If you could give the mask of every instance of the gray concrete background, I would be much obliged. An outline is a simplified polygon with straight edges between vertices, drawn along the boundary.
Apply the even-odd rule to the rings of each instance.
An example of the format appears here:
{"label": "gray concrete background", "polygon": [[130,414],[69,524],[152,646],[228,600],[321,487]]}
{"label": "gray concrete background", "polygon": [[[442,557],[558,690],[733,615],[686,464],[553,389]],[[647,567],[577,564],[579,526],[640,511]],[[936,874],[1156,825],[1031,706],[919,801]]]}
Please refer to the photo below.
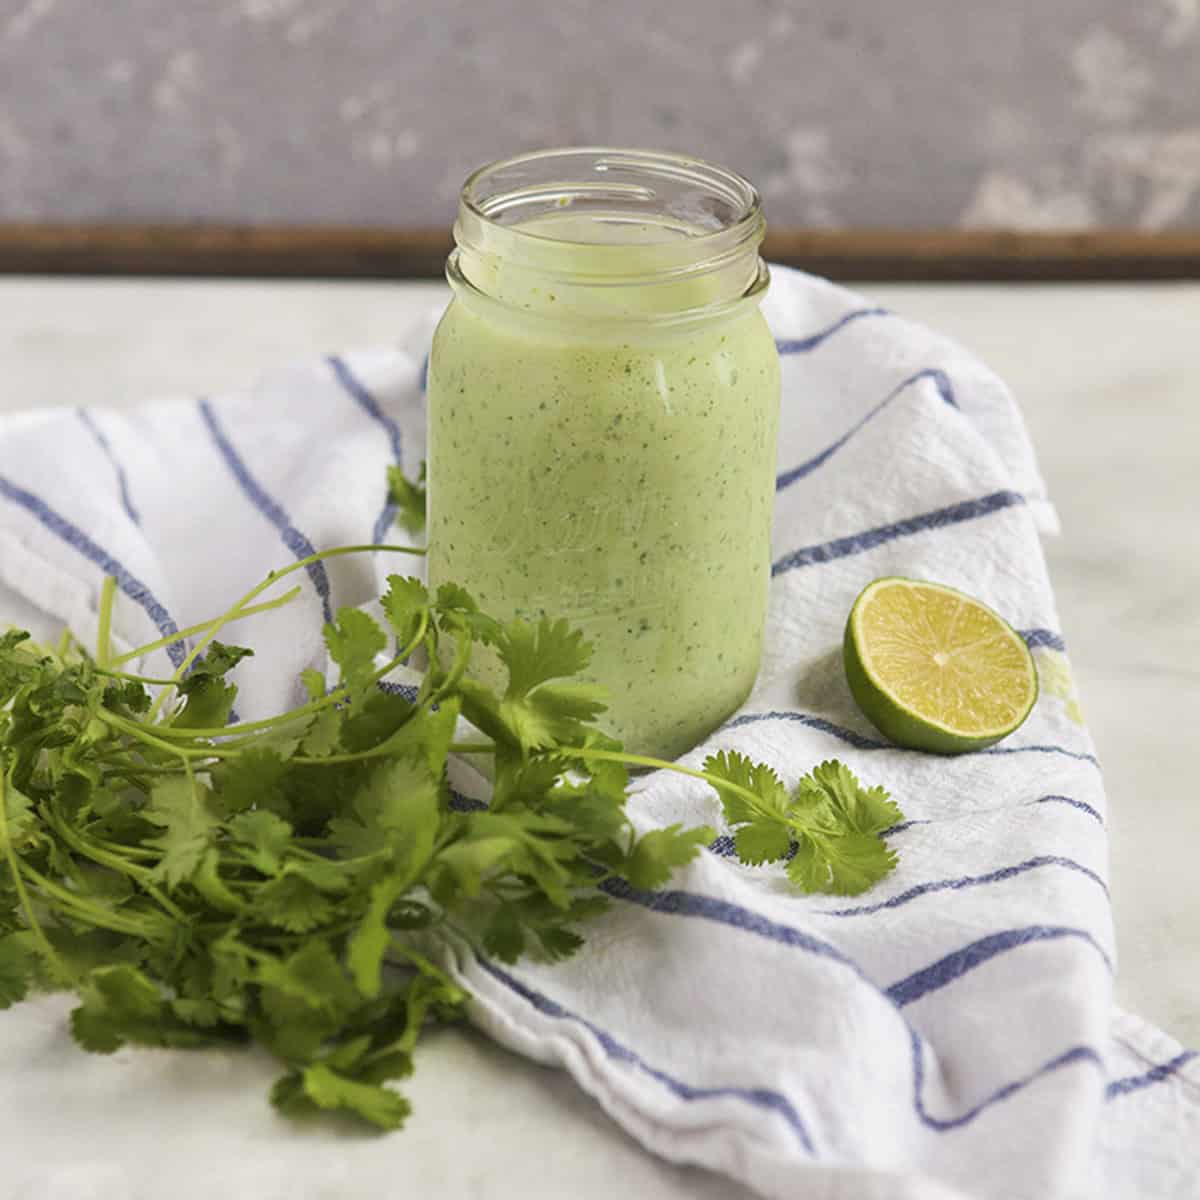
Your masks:
{"label": "gray concrete background", "polygon": [[695,152],[733,165],[759,183],[776,226],[1047,229],[1200,227],[1200,0],[904,0],[656,0],[0,0],[0,220],[322,223],[420,227],[447,223],[460,180],[475,164],[525,148],[583,142],[650,145]]}

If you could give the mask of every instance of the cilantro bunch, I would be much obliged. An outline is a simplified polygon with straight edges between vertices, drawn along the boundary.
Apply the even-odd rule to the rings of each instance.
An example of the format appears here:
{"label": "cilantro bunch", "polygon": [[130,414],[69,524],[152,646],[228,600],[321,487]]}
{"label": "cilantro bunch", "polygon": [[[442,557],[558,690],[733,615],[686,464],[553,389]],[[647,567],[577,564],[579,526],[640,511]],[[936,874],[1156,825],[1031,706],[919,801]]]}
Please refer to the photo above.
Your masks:
{"label": "cilantro bunch", "polygon": [[[599,689],[581,680],[591,649],[564,621],[498,623],[457,586],[430,595],[418,580],[393,574],[381,603],[384,625],[359,609],[342,609],[324,632],[339,677],[331,689],[317,672],[305,672],[306,703],[267,719],[228,725],[237,690],[228,675],[251,652],[217,640],[226,623],[285,605],[297,592],[258,601],[277,581],[317,560],[388,546],[326,550],[271,574],[220,617],[182,632],[196,647],[171,679],[140,676],[122,669],[169,639],[114,657],[110,644],[113,582],[103,589],[98,643],[91,652],[68,635],[54,648],[35,645],[21,630],[0,636],[0,1009],[40,987],[72,988],[80,998],[70,1023],[79,1045],[104,1054],[126,1044],[185,1047],[257,1041],[283,1063],[271,1100],[286,1113],[341,1109],[385,1130],[402,1124],[408,1103],[384,1083],[411,1073],[416,1042],[427,1024],[459,1016],[467,996],[436,962],[438,940],[454,938],[510,963],[526,952],[557,960],[579,949],[581,924],[608,905],[601,885],[616,878],[642,890],[658,888],[715,836],[713,829],[672,826],[638,835],[624,810],[630,766],[661,766],[698,776],[717,788],[741,858],[749,864],[791,856],[789,875],[803,890],[859,891],[890,870],[895,860],[876,834],[900,814],[878,789],[866,793],[841,764],[824,764],[791,795],[771,770],[732,753],[714,756],[700,772],[628,754],[597,725],[605,706]],[[488,756],[495,789],[486,808],[465,803],[447,785],[447,762],[456,753]],[[472,654],[489,646],[508,670],[507,688],[494,692],[469,674]],[[389,673],[406,663],[423,664],[416,695],[386,685]],[[461,717],[478,733],[456,741]]]}

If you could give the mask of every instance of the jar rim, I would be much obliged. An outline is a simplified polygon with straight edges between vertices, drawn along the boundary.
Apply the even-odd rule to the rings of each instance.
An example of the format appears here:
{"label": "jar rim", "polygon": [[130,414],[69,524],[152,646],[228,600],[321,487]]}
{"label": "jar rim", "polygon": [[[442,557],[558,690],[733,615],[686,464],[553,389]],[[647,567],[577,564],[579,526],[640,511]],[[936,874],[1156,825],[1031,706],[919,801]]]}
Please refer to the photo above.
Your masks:
{"label": "jar rim", "polygon": [[748,181],[731,170],[705,160],[671,152],[591,146],[532,151],[486,164],[472,173],[462,187],[454,233],[456,246],[447,263],[447,276],[455,288],[515,302],[526,309],[533,294],[559,298],[558,313],[617,319],[636,288],[641,298],[629,306],[644,318],[694,319],[699,295],[707,312],[761,296],[767,276],[759,252],[765,228],[760,195]]}
{"label": "jar rim", "polygon": [[[521,222],[503,222],[499,218],[507,211],[547,202],[559,206],[575,197],[589,198],[601,194],[609,202],[656,199],[653,181],[662,180],[704,188],[712,199],[729,205],[729,213],[723,217],[714,205],[701,215],[709,222],[719,222],[714,229],[695,224],[688,232],[692,244],[731,234],[761,238],[764,224],[760,194],[747,179],[730,169],[702,158],[673,152],[627,147],[584,146],[552,148],[526,152],[481,165],[467,177],[459,193],[460,217],[465,212],[490,225],[512,228]],[[524,187],[488,192],[485,186],[490,183],[504,189],[504,174],[518,174],[524,169],[556,169],[561,164],[571,169],[557,177],[527,182]],[[643,184],[610,185],[606,177],[614,169],[646,177]],[[572,241],[525,229],[522,235],[546,241]],[[587,172],[600,179],[588,180]]]}

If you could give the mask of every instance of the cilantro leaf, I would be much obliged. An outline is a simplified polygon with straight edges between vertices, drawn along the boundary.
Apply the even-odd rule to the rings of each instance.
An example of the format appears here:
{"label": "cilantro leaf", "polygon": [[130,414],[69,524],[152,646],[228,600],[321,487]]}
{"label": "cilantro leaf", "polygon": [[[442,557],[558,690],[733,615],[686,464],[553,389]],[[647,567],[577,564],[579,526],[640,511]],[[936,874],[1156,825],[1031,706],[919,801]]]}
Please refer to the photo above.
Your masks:
{"label": "cilantro leaf", "polygon": [[358,994],[327,940],[311,937],[302,942],[295,952],[283,959],[261,956],[257,962],[256,977],[266,990],[264,998],[266,1002],[288,998],[315,1012],[332,1014],[351,1011],[358,1003]]}
{"label": "cilantro leaf", "polygon": [[560,925],[544,925],[536,928],[535,933],[545,956],[551,961],[557,961],[569,957],[578,951],[584,945],[584,939],[577,931]]}
{"label": "cilantro leaf", "polygon": [[263,875],[274,876],[280,871],[283,857],[291,845],[293,834],[292,828],[288,822],[270,811],[261,809],[253,811],[240,812],[231,819],[228,826],[233,840],[241,844],[246,861]]}
{"label": "cilantro leaf", "polygon": [[342,714],[332,706],[327,706],[313,715],[300,745],[303,755],[315,757],[326,757],[338,750],[343,726]]}
{"label": "cilantro leaf", "polygon": [[203,855],[197,868],[190,878],[189,883],[207,902],[213,909],[226,914],[241,914],[247,906],[230,888],[221,875],[220,869],[223,859],[216,848],[210,848]]}
{"label": "cilantro leaf", "polygon": [[185,700],[184,706],[171,723],[177,728],[219,728],[225,726],[229,720],[238,690],[235,684],[226,682],[223,677],[244,659],[253,655],[252,650],[213,641],[202,658],[196,661],[189,676],[178,684],[178,692]]}
{"label": "cilantro leaf", "polygon": [[96,968],[90,973],[81,990],[83,1003],[71,1013],[71,1030],[76,1041],[85,1049],[100,1053],[112,1053],[125,1043],[153,1046],[199,1046],[211,1040],[201,1031],[193,1028],[177,1018],[157,987],[143,972],[128,964]]}
{"label": "cilantro leaf", "polygon": [[484,949],[491,955],[507,963],[514,963],[525,950],[525,932],[515,906],[511,904],[501,904],[495,909],[483,931],[482,938]]}
{"label": "cilantro leaf", "polygon": [[408,480],[399,464],[387,467],[387,476],[390,502],[397,507],[396,522],[411,535],[416,536],[424,531],[426,523],[426,464],[422,461],[417,481]]}
{"label": "cilantro leaf", "polygon": [[591,648],[578,630],[571,630],[565,621],[553,622],[544,618],[536,624],[520,620],[509,622],[498,634],[496,646],[510,678],[502,698],[471,679],[463,680],[459,686],[465,716],[487,735],[520,747],[523,752],[586,740],[598,715],[606,709],[604,690],[595,685],[581,682],[561,683],[550,682],[582,671],[591,659]]}
{"label": "cilantro leaf", "polygon": [[3,795],[5,828],[0,833],[14,847],[20,848],[37,841],[39,837],[39,821],[33,808],[31,799],[10,781],[5,781],[3,787]]}
{"label": "cilantro leaf", "polygon": [[206,649],[203,656],[194,663],[189,678],[200,676],[219,677],[225,675],[242,661],[254,654],[252,649],[226,644],[214,639]]}
{"label": "cilantro leaf", "polygon": [[788,877],[792,884],[804,893],[815,893],[828,891],[831,875],[828,861],[814,840],[805,837],[796,844],[795,851],[786,868]]}
{"label": "cilantro leaf", "polygon": [[408,759],[383,760],[371,769],[355,793],[350,807],[354,817],[336,821],[336,838],[339,845],[355,854],[368,845],[373,852],[390,846],[410,875],[415,876],[425,864],[432,850],[439,823],[439,791],[436,779],[425,764]]}
{"label": "cilantro leaf", "polygon": [[460,585],[452,582],[448,582],[440,585],[436,593],[436,605],[439,610],[447,612],[466,612],[475,613],[479,612],[478,604],[470,593]]}
{"label": "cilantro leaf", "polygon": [[[726,821],[731,825],[763,819],[782,818],[789,806],[788,793],[775,771],[767,765],[755,763],[737,751],[723,751],[706,759],[704,769],[717,791],[722,804]],[[753,793],[754,799],[747,797],[744,792]]]}
{"label": "cilantro leaf", "polygon": [[181,777],[168,777],[154,784],[144,814],[147,820],[165,829],[161,836],[147,840],[146,845],[161,851],[161,857],[152,872],[154,878],[174,888],[187,881],[200,866],[206,852],[213,845],[220,820],[213,806],[211,790],[198,782]]}
{"label": "cilantro leaf", "polygon": [[354,1113],[377,1127],[388,1130],[400,1128],[412,1109],[405,1098],[380,1085],[359,1082],[339,1073],[322,1063],[316,1063],[303,1071],[303,1088],[306,1095],[321,1109],[344,1109]]}
{"label": "cilantro leaf", "polygon": [[851,832],[839,836],[827,837],[812,835],[800,842],[795,856],[788,865],[788,877],[804,891],[852,895],[860,894],[889,873],[896,865],[896,854],[878,836]]}
{"label": "cilantro leaf", "polygon": [[458,699],[444,699],[436,710],[422,708],[407,719],[392,733],[377,743],[376,750],[390,755],[410,757],[424,761],[431,775],[439,777],[445,767],[460,710]]}
{"label": "cilantro leaf", "polygon": [[675,824],[662,829],[653,830],[639,837],[624,868],[624,875],[633,886],[640,889],[653,890],[668,882],[675,869],[692,861],[703,846],[712,840],[716,832],[705,826],[687,829]]}
{"label": "cilantro leaf", "polygon": [[734,836],[735,851],[740,861],[750,865],[759,865],[784,858],[792,847],[792,835],[788,824],[783,821],[758,819],[752,821],[737,829]]}
{"label": "cilantro leaf", "polygon": [[846,765],[837,760],[830,760],[815,766],[802,783],[805,788],[817,790],[824,796],[849,829],[864,834],[878,834],[901,821],[904,817],[899,808],[882,787],[864,789]]}
{"label": "cilantro leaf", "polygon": [[429,610],[429,597],[427,591],[417,578],[388,575],[388,589],[381,600],[381,607],[392,629],[402,646],[408,644],[416,634],[422,616]]}
{"label": "cilantro leaf", "polygon": [[236,813],[246,812],[256,807],[268,808],[279,795],[280,785],[288,773],[287,762],[274,746],[256,745],[247,748],[235,758],[226,761],[220,768],[219,778],[222,801],[225,811]]}
{"label": "cilantro leaf", "polygon": [[195,675],[179,684],[179,692],[185,699],[185,703],[172,722],[173,726],[182,729],[223,727],[230,719],[237,693],[237,686],[225,682],[219,678],[207,675]]}
{"label": "cilantro leaf", "polygon": [[334,912],[334,904],[303,872],[303,868],[295,864],[290,864],[282,873],[258,889],[255,896],[255,913],[270,923],[293,933],[305,933],[326,923]]}
{"label": "cilantro leaf", "polygon": [[12,932],[0,937],[0,1011],[26,998],[36,973],[36,959],[28,932]]}
{"label": "cilantro leaf", "polygon": [[393,936],[387,924],[388,915],[393,905],[407,889],[410,880],[404,875],[397,873],[380,880],[372,887],[368,906],[358,926],[348,943],[347,963],[359,990],[366,996],[374,998],[380,993],[383,958]]}
{"label": "cilantro leaf", "polygon": [[582,736],[587,725],[607,708],[603,688],[588,684],[546,684],[529,694],[502,697],[497,712],[525,749],[550,747]]}
{"label": "cilantro leaf", "polygon": [[441,627],[448,632],[463,631],[478,641],[488,645],[497,645],[503,636],[503,628],[499,622],[480,611],[474,598],[462,587],[453,583],[444,583],[438,587],[435,604]]}
{"label": "cilantro leaf", "polygon": [[324,637],[330,656],[340,669],[340,683],[348,690],[352,712],[361,705],[364,690],[372,683],[375,672],[375,659],[386,647],[387,639],[376,621],[360,609],[343,608],[338,611],[336,621],[325,626]]}
{"label": "cilantro leaf", "polygon": [[511,697],[524,696],[543,683],[581,673],[590,663],[593,650],[580,631],[571,629],[565,620],[552,621],[544,617],[536,624],[516,619],[504,626],[499,651],[509,675],[507,695]]}

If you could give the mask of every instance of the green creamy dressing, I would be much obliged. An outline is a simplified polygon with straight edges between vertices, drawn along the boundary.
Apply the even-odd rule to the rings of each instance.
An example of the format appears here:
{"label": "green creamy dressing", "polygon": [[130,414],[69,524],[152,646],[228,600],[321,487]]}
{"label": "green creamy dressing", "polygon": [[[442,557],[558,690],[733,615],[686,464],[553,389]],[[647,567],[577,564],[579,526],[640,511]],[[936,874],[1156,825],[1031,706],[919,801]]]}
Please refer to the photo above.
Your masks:
{"label": "green creamy dressing", "polygon": [[[501,618],[563,618],[582,629],[595,648],[587,678],[606,687],[610,707],[602,723],[632,751],[673,758],[693,746],[746,699],[759,665],[768,579],[780,373],[774,341],[755,304],[733,314],[673,329],[635,319],[650,306],[699,307],[707,301],[705,280],[669,284],[670,298],[654,298],[649,288],[614,287],[594,302],[634,319],[600,335],[584,316],[561,320],[562,290],[491,263],[487,289],[504,307],[461,295],[452,302],[436,331],[429,368],[429,575],[432,586],[453,580],[468,589],[486,612]],[[562,239],[581,237],[579,217],[564,216],[522,225]],[[504,671],[490,654],[473,662],[473,672],[494,686],[504,684]],[[623,226],[613,235],[623,242],[662,239],[662,229]],[[593,246],[562,242],[575,263],[585,261]],[[631,277],[637,273],[640,246],[627,245]]]}

